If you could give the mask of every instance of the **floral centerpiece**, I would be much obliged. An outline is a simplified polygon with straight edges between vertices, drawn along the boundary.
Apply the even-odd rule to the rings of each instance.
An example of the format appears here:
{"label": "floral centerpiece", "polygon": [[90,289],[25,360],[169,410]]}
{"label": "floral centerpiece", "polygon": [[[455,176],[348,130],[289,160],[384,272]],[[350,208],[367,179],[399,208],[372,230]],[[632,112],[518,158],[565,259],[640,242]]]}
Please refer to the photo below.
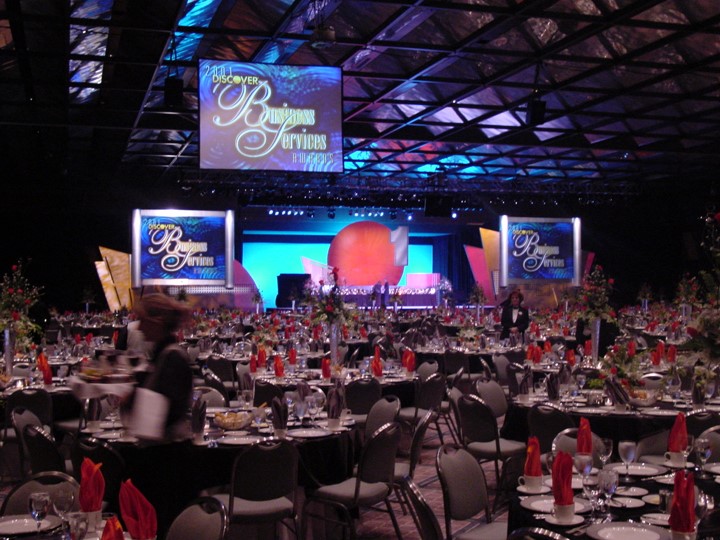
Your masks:
{"label": "floral centerpiece", "polygon": [[579,298],[580,306],[588,319],[600,318],[611,322],[615,320],[616,314],[608,302],[613,289],[614,284],[614,280],[605,276],[603,269],[600,265],[596,265],[594,269],[584,277]]}
{"label": "floral centerpiece", "polygon": [[631,402],[639,406],[649,406],[654,404],[656,400],[655,391],[645,390],[645,385],[640,368],[640,361],[637,355],[631,354],[626,344],[618,344],[609,348],[603,360],[603,372],[609,372],[623,387],[627,392]]}
{"label": "floral centerpiece", "polygon": [[692,305],[697,304],[699,301],[700,286],[696,277],[685,273],[678,283],[676,290],[675,303],[679,305],[685,304]]}
{"label": "floral centerpiece", "polygon": [[684,349],[705,352],[710,360],[720,360],[720,309],[714,308],[705,308],[698,316],[693,323],[689,324],[687,328],[687,332],[692,339],[681,347]]}
{"label": "floral centerpiece", "polygon": [[453,288],[452,284],[448,278],[442,275],[437,286],[440,296],[441,300],[447,305],[449,305],[453,299]]}
{"label": "floral centerpiece", "polygon": [[0,330],[5,331],[6,369],[12,369],[7,364],[12,362],[12,358],[16,351],[28,351],[32,343],[33,334],[39,332],[40,327],[32,321],[29,315],[29,310],[39,299],[42,293],[42,289],[31,284],[22,272],[22,263],[19,262],[11,267],[11,271],[3,276],[0,286]]}
{"label": "floral centerpiece", "polygon": [[327,323],[329,332],[331,360],[334,365],[339,364],[338,349],[340,338],[341,327],[346,321],[350,320],[352,315],[346,307],[338,286],[333,286],[328,293],[316,295],[311,305],[310,319],[311,323],[316,324]]}

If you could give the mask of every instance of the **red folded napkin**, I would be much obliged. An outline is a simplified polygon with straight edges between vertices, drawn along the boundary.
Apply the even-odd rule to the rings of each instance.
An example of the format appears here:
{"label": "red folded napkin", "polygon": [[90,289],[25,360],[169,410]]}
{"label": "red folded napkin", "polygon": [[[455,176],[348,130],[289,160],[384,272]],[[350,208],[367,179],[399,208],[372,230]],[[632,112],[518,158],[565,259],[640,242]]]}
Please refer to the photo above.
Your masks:
{"label": "red folded napkin", "polygon": [[267,359],[267,353],[263,346],[258,349],[257,362],[258,367],[264,368],[266,367]]}
{"label": "red folded napkin", "polygon": [[657,366],[660,364],[660,360],[661,360],[660,356],[657,350],[653,350],[652,352],[651,350],[651,361],[652,365]]}
{"label": "red folded napkin", "polygon": [[588,340],[584,343],[584,355],[587,356],[591,356],[592,354],[592,339]]}
{"label": "red folded napkin", "polygon": [[566,349],[565,354],[565,360],[571,367],[575,366],[576,362],[575,351],[572,349]]}
{"label": "red folded napkin", "polygon": [[49,365],[47,357],[44,352],[40,352],[38,355],[36,360],[38,369],[40,370],[43,376],[43,380],[44,384],[48,385],[52,385],[52,371]]}
{"label": "red folded napkin", "polygon": [[251,354],[250,357],[249,365],[249,369],[251,373],[256,373],[257,371],[257,359],[255,354]]}
{"label": "red folded napkin", "polygon": [[91,333],[89,333],[85,335],[85,340],[87,344],[89,344],[91,343],[93,338],[93,334]]}
{"label": "red folded napkin", "polygon": [[670,345],[667,349],[667,361],[670,363],[674,363],[676,359],[677,353],[677,347],[674,345]]}
{"label": "red folded napkin", "polygon": [[374,353],[373,360],[375,361],[379,361],[381,357],[380,351],[380,347],[376,345],[374,349]]}
{"label": "red folded napkin", "polygon": [[82,512],[92,512],[101,510],[102,501],[104,496],[105,488],[105,480],[100,470],[102,463],[96,464],[88,458],[84,458],[81,467],[81,476],[79,494],[78,498]]}
{"label": "red folded napkin", "polygon": [[149,540],[157,537],[157,519],[155,509],[135,486],[133,485],[131,480],[123,481],[120,488],[119,497],[120,509],[122,518],[132,538],[136,540]]}
{"label": "red folded napkin", "polygon": [[362,338],[366,338],[368,337],[368,333],[366,328],[363,326],[361,326],[359,331]]}
{"label": "red folded napkin", "polygon": [[342,333],[343,339],[347,340],[349,337],[349,330],[347,325],[342,325]]}
{"label": "red folded napkin", "polygon": [[[114,346],[116,346],[119,336],[119,331],[117,330],[116,329],[113,333],[112,338],[112,342]],[[181,339],[180,341],[182,341]]]}
{"label": "red folded napkin", "polygon": [[631,339],[628,343],[627,349],[627,353],[629,357],[633,358],[636,354],[636,344],[634,339]]}
{"label": "red folded napkin", "polygon": [[542,476],[539,441],[536,436],[530,436],[527,443],[526,458],[524,469],[524,476]]}
{"label": "red folded napkin", "polygon": [[285,339],[289,339],[290,337],[290,330],[288,326],[285,326],[284,331],[284,335]]}
{"label": "red folded napkin", "polygon": [[688,440],[685,415],[682,413],[678,413],[668,438],[668,452],[682,452],[687,449]]}
{"label": "red folded napkin", "polygon": [[331,378],[331,374],[330,359],[328,358],[323,358],[321,363],[322,377],[325,379],[329,379]]}
{"label": "red folded napkin", "polygon": [[313,340],[318,341],[320,337],[320,326],[317,325],[313,327]]}
{"label": "red folded napkin", "polygon": [[694,479],[693,473],[685,474],[685,471],[680,470],[675,473],[674,484],[673,500],[670,512],[669,523],[671,530],[681,532],[695,532],[695,502]]}
{"label": "red folded napkin", "polygon": [[535,346],[534,344],[529,344],[526,350],[526,360],[532,360]]}
{"label": "red folded napkin", "polygon": [[664,358],[666,353],[665,346],[664,342],[660,341],[659,341],[656,346],[656,350],[660,359]]}
{"label": "red folded napkin", "polygon": [[543,346],[543,350],[546,352],[552,352],[552,346],[550,342],[549,341],[545,341]]}
{"label": "red folded napkin", "polygon": [[565,336],[569,336],[570,330],[567,326],[564,326],[562,329],[562,335]]}
{"label": "red folded napkin", "polygon": [[372,360],[371,365],[371,369],[373,373],[376,377],[381,377],[383,373],[383,369],[382,364],[379,358],[377,357]]}
{"label": "red folded napkin", "polygon": [[408,350],[409,352],[405,366],[407,372],[414,372],[416,368],[416,364],[415,353],[412,351]]}
{"label": "red folded napkin", "polygon": [[407,368],[407,361],[411,352],[410,348],[406,348],[403,352],[401,359],[401,363],[403,367]]}
{"label": "red folded napkin", "polygon": [[534,364],[540,364],[542,360],[543,352],[540,347],[536,346],[533,350],[533,356],[532,360]]}
{"label": "red folded napkin", "polygon": [[574,503],[574,499],[572,487],[573,459],[567,452],[559,451],[553,462],[552,471],[552,489],[555,503],[559,505],[569,505]]}
{"label": "red folded napkin", "polygon": [[284,377],[284,364],[280,356],[275,354],[273,364],[274,372],[276,377]]}
{"label": "red folded napkin", "polygon": [[82,340],[81,335],[78,333],[77,332],[74,336],[74,340],[76,344],[80,344]]}
{"label": "red folded napkin", "polygon": [[297,351],[294,347],[289,350],[288,356],[289,362],[291,365],[295,365],[297,362]]}
{"label": "red folded napkin", "polygon": [[577,435],[576,453],[592,454],[593,449],[592,440],[592,434],[589,421],[586,417],[581,417]]}
{"label": "red folded napkin", "polygon": [[122,527],[117,517],[113,516],[106,521],[100,540],[124,540],[124,535]]}

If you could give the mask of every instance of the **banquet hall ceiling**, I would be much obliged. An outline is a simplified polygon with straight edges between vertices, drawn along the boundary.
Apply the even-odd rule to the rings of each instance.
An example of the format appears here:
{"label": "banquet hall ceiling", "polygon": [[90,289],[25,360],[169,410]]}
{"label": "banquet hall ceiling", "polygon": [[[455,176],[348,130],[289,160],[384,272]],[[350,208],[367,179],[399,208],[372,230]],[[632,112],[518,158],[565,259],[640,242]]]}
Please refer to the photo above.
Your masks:
{"label": "banquet hall ceiling", "polygon": [[[197,192],[233,191],[245,205],[277,200],[278,190],[290,201],[334,205],[348,199],[397,206],[443,193],[457,206],[478,204],[479,198],[517,193],[601,201],[626,198],[667,184],[702,185],[715,179],[720,165],[720,2],[716,0],[75,0],[0,0],[0,128],[7,150],[64,171],[71,178],[99,170],[112,171],[117,182]],[[343,174],[201,171],[198,164],[197,61],[202,58],[285,64],[338,66],[343,69]],[[166,77],[180,75],[184,86],[181,106],[167,107],[163,94]],[[528,103],[542,101],[546,107],[540,122],[529,121]],[[318,29],[333,28],[334,39],[317,40]]]}

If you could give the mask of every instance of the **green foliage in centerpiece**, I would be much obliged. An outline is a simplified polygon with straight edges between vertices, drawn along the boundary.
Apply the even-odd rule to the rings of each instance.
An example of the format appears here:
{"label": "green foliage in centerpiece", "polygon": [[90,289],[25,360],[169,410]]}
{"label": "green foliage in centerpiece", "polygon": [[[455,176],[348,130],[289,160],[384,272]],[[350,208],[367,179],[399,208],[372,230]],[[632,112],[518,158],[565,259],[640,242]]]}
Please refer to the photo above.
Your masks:
{"label": "green foliage in centerpiece", "polygon": [[16,340],[16,350],[24,351],[29,349],[34,335],[40,331],[40,327],[32,321],[29,315],[30,308],[37,303],[41,296],[42,289],[31,284],[29,280],[23,275],[22,263],[19,262],[11,267],[11,271],[3,276],[0,286],[0,331],[10,328],[15,334]]}
{"label": "green foliage in centerpiece", "polygon": [[605,276],[603,269],[600,265],[596,265],[593,270],[584,277],[579,296],[579,305],[585,316],[589,320],[596,318],[600,318],[610,322],[615,322],[616,314],[609,303],[610,295],[612,292],[614,284],[614,280]]}

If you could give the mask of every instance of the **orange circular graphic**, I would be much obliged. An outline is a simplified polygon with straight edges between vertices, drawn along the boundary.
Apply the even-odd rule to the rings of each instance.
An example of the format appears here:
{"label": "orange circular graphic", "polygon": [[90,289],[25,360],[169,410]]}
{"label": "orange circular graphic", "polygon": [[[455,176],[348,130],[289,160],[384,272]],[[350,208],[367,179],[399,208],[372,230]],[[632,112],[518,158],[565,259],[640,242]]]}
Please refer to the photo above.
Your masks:
{"label": "orange circular graphic", "polygon": [[357,286],[366,286],[387,280],[392,285],[397,285],[404,271],[404,266],[395,266],[394,261],[394,247],[390,240],[390,229],[384,225],[370,221],[363,221],[351,224],[344,228],[335,236],[330,245],[328,253],[328,266],[339,268],[339,277],[340,285]]}

